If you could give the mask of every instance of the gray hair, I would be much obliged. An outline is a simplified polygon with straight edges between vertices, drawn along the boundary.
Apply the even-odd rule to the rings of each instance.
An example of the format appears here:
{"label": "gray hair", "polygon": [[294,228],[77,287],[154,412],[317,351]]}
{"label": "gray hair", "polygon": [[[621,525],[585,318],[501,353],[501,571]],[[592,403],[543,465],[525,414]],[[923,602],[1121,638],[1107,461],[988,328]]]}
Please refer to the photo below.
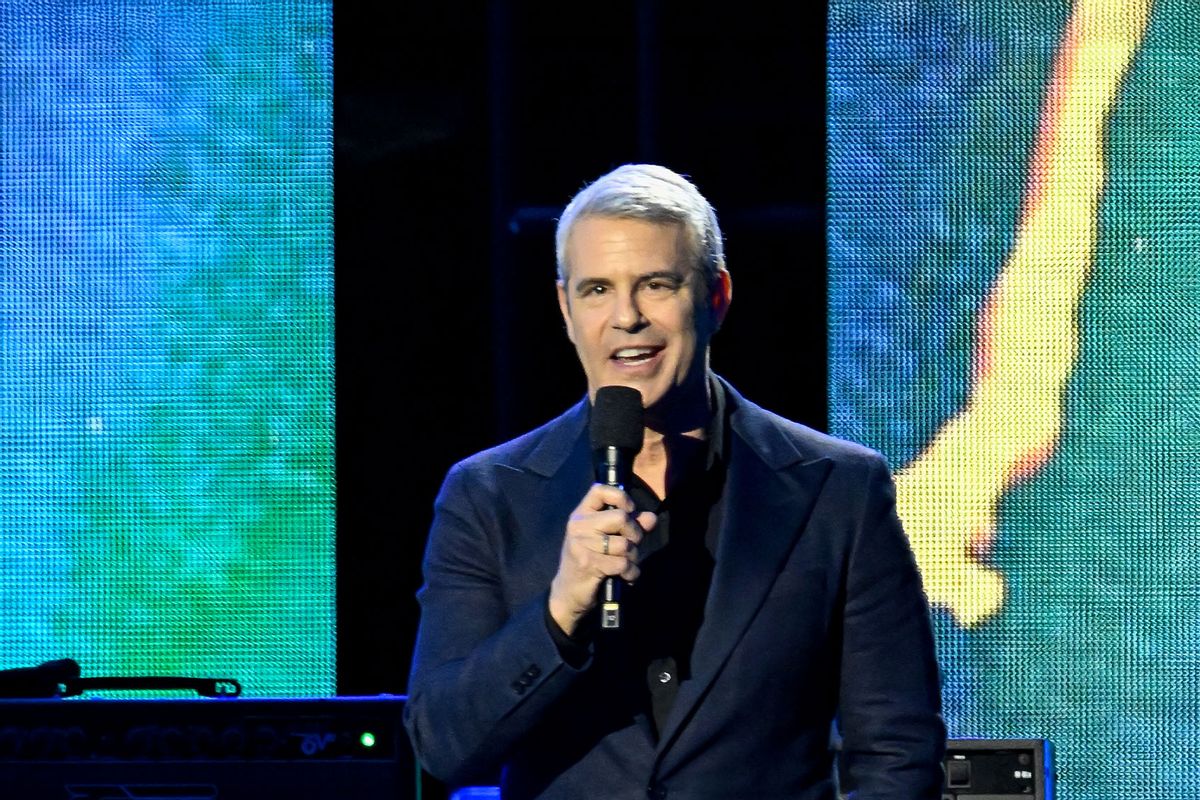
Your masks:
{"label": "gray hair", "polygon": [[690,181],[668,168],[649,164],[626,164],[613,170],[581,190],[566,206],[558,222],[556,233],[556,259],[559,280],[565,280],[568,270],[566,259],[567,242],[574,225],[580,218],[591,216],[634,219],[663,224],[681,223],[685,232],[693,266],[700,270],[708,286],[712,286],[725,262],[722,236],[713,207]]}

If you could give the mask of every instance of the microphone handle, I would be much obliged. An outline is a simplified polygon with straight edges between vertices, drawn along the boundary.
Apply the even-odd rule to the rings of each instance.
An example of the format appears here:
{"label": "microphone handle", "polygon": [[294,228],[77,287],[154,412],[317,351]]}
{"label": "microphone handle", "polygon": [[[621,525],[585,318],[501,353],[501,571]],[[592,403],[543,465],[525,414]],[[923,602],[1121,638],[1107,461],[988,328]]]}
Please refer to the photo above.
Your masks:
{"label": "microphone handle", "polygon": [[601,629],[620,629],[620,598],[622,582],[618,578],[608,577],[604,579],[601,591]]}
{"label": "microphone handle", "polygon": [[[622,582],[619,578],[608,577],[602,582],[600,601],[600,621],[602,629],[614,630],[621,628],[621,612],[620,601]],[[610,445],[604,449],[603,460],[598,471],[602,473],[600,477],[604,484],[624,489],[620,478],[620,452],[617,447]]]}

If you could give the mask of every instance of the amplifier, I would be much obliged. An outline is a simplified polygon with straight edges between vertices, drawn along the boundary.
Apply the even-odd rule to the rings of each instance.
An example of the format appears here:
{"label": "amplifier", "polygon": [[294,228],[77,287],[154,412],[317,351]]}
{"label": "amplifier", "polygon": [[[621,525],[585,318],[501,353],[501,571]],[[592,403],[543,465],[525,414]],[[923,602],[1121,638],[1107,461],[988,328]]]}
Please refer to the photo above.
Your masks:
{"label": "amplifier", "polygon": [[376,797],[403,800],[414,796],[418,771],[402,724],[403,696],[321,698],[121,700],[103,699],[0,700],[0,786],[5,800],[290,800],[335,800]]}
{"label": "amplifier", "polygon": [[949,739],[947,743],[943,800],[1053,800],[1052,752],[1049,741],[1037,739]]}

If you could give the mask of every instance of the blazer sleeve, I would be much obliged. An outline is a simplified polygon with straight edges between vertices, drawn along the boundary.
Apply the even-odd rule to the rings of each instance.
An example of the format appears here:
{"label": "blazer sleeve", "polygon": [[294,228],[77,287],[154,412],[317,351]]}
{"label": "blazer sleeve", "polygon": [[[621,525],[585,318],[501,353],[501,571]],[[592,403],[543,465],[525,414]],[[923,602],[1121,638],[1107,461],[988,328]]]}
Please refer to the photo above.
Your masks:
{"label": "blazer sleeve", "polygon": [[431,774],[451,784],[494,780],[512,748],[533,728],[579,674],[563,661],[545,623],[548,590],[510,610],[502,586],[498,499],[478,474],[487,467],[459,464],[450,471],[435,502],[434,517],[423,563],[424,583],[418,594],[421,612],[404,720],[419,761]]}
{"label": "blazer sleeve", "polygon": [[937,800],[941,797],[942,767],[946,732],[940,713],[940,685],[929,612],[916,564],[896,513],[894,485],[884,459],[874,454],[869,461],[861,520],[849,553],[846,579],[839,720],[843,741],[843,752],[854,800]]}

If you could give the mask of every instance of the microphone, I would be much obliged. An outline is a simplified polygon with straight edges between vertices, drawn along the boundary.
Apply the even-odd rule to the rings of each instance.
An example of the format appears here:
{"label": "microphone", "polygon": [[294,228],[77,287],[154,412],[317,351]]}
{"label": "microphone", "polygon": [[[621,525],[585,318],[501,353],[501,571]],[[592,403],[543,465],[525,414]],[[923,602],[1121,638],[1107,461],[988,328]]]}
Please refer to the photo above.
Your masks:
{"label": "microphone", "polygon": [[[635,389],[623,386],[603,386],[597,390],[591,414],[589,431],[596,479],[598,483],[623,488],[632,475],[633,461],[643,444],[644,428],[644,413],[641,394]],[[607,577],[601,587],[601,628],[620,629],[620,579]]]}

